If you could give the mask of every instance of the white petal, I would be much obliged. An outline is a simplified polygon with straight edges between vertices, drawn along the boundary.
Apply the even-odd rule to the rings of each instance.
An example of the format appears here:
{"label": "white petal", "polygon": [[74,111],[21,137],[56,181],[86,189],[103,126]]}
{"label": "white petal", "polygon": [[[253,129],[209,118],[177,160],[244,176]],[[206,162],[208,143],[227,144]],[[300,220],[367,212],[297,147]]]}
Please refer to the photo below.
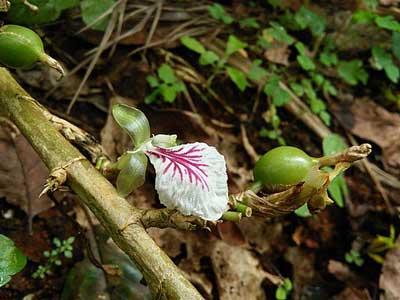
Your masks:
{"label": "white petal", "polygon": [[218,220],[227,209],[228,197],[227,177],[225,159],[215,148],[203,143],[191,143],[168,148],[152,147],[148,147],[145,151],[156,170],[156,178],[155,187],[159,195],[160,202],[168,208],[179,210],[182,214],[198,216],[206,220]]}

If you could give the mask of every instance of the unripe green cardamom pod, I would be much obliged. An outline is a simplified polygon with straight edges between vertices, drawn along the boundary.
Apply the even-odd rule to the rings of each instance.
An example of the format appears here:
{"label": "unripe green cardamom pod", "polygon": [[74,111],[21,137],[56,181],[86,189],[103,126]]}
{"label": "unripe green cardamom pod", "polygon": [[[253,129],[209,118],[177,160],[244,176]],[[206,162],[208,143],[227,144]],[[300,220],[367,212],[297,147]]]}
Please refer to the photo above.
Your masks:
{"label": "unripe green cardamom pod", "polygon": [[256,181],[261,183],[266,189],[275,192],[286,190],[289,187],[305,181],[309,173],[312,168],[317,168],[318,164],[318,160],[309,156],[303,151],[295,147],[287,146],[282,146],[273,149],[264,154],[257,162],[254,169],[254,177]]}
{"label": "unripe green cardamom pod", "polygon": [[25,27],[17,25],[7,25],[0,27],[0,63],[10,68],[30,68],[37,62],[42,62],[55,69],[64,75],[64,71],[60,64],[54,59],[45,53],[43,43],[39,36],[33,31]]}

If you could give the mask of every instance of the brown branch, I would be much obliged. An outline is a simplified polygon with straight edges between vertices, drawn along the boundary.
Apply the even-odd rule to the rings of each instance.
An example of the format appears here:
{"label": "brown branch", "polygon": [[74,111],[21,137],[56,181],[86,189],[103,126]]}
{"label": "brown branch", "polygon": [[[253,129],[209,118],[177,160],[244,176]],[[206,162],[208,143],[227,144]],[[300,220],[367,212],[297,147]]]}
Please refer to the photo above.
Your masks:
{"label": "brown branch", "polygon": [[[67,141],[53,126],[44,115],[42,109],[32,101],[28,100],[30,96],[14,79],[5,68],[0,68],[0,113],[9,118],[19,129],[36,151],[50,170],[66,166],[67,182],[98,219],[118,246],[137,264],[154,296],[158,299],[170,299],[195,300],[203,298],[184,276],[165,253],[160,249],[147,233],[141,223],[142,211],[132,206],[123,198],[118,195],[114,187],[96,170],[88,160],[76,159],[83,155]],[[132,221],[129,226],[121,230],[128,219]],[[75,163],[69,164],[72,160]]]}
{"label": "brown branch", "polygon": [[144,211],[144,212],[141,218],[141,221],[144,227],[147,228],[153,227],[164,228],[170,227],[182,230],[189,230],[208,229],[207,221],[195,216],[185,216],[175,210],[165,208],[163,209],[151,209]]}

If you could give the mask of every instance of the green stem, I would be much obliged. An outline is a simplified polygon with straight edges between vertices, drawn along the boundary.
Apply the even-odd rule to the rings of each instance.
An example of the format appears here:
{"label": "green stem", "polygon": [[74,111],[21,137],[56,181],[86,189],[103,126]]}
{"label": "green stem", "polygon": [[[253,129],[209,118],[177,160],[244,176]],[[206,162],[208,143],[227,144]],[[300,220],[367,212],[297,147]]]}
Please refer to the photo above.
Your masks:
{"label": "green stem", "polygon": [[[144,212],[132,206],[123,198],[118,195],[115,189],[92,165],[88,160],[76,160],[83,155],[67,141],[52,125],[45,117],[41,108],[34,101],[26,100],[31,98],[14,79],[5,68],[0,68],[0,112],[11,119],[30,143],[50,170],[68,165],[66,169],[68,177],[67,182],[96,216],[119,247],[137,264],[153,294],[155,299],[180,299],[184,300],[191,299],[199,300],[203,298],[162,250],[156,244],[147,233],[141,224],[140,219]],[[130,225],[122,230],[127,221],[131,220]]]}
{"label": "green stem", "polygon": [[242,203],[238,202],[237,202],[235,206],[235,210],[242,213],[242,215],[246,217],[250,217],[252,214],[252,209],[246,205]]}
{"label": "green stem", "polygon": [[242,213],[241,212],[231,211],[227,211],[222,215],[221,219],[225,221],[238,222],[240,221],[242,217]]}

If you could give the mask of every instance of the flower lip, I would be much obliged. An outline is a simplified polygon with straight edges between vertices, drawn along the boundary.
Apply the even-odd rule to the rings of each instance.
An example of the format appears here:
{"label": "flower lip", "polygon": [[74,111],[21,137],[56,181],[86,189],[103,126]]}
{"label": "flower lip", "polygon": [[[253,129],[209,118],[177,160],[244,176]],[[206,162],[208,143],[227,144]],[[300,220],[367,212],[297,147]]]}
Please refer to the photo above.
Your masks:
{"label": "flower lip", "polygon": [[218,220],[227,209],[228,195],[226,167],[224,158],[215,148],[203,143],[199,143],[185,144],[168,148],[155,147],[150,143],[146,143],[141,148],[149,158],[156,171],[156,189],[159,195],[160,202],[169,208],[178,210],[185,215],[195,215],[207,220]]}

